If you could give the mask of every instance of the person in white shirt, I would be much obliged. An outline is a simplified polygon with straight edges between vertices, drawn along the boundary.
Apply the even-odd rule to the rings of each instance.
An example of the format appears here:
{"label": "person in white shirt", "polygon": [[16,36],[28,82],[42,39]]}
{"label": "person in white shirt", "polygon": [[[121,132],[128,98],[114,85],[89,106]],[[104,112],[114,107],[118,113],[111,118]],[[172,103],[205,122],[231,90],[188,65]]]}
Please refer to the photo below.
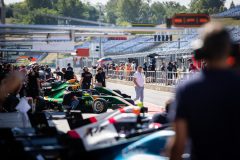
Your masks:
{"label": "person in white shirt", "polygon": [[141,102],[143,102],[144,96],[144,75],[142,71],[142,66],[138,66],[137,70],[134,74],[134,78],[133,81],[135,85],[136,97],[134,100],[135,100],[135,101],[140,99]]}

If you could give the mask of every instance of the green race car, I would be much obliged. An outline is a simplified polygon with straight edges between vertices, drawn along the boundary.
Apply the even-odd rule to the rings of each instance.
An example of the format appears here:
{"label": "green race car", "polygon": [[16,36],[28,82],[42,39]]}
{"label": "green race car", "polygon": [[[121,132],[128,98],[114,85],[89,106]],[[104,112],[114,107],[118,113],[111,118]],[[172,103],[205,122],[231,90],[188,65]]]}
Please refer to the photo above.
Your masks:
{"label": "green race car", "polygon": [[48,93],[48,96],[44,96],[44,100],[40,101],[43,103],[40,103],[42,107],[38,107],[41,108],[50,109],[57,108],[58,110],[71,109],[71,104],[73,100],[73,97],[76,97],[78,99],[79,103],[75,109],[84,112],[102,113],[107,111],[107,109],[113,109],[122,108],[122,107],[134,105],[134,101],[130,98],[130,96],[113,91],[104,87],[97,87],[94,89],[85,90],[79,89],[79,85],[70,85],[72,86],[67,86],[65,90],[64,88],[58,90],[54,90]]}

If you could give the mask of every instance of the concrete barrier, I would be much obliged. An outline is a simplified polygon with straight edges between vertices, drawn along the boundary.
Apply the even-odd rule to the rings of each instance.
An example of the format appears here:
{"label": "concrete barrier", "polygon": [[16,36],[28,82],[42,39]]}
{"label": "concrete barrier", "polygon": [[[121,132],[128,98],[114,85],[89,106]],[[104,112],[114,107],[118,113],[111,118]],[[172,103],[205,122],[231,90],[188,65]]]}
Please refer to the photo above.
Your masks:
{"label": "concrete barrier", "polygon": [[[146,89],[150,89],[160,91],[171,92],[175,92],[175,87],[173,86],[163,86],[155,84],[146,83],[145,86]],[[107,82],[115,83],[117,84],[121,84],[125,85],[134,86],[134,83],[131,81],[120,80],[112,79],[107,79]]]}

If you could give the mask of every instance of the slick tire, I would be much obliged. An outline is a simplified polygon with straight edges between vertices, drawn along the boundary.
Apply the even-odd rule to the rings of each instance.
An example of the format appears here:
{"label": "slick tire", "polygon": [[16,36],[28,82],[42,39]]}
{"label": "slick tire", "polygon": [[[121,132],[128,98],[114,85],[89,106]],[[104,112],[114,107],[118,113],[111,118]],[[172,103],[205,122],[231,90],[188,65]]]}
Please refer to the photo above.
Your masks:
{"label": "slick tire", "polygon": [[98,114],[106,112],[108,108],[107,106],[107,102],[104,100],[100,99],[96,99],[93,104],[93,112]]}

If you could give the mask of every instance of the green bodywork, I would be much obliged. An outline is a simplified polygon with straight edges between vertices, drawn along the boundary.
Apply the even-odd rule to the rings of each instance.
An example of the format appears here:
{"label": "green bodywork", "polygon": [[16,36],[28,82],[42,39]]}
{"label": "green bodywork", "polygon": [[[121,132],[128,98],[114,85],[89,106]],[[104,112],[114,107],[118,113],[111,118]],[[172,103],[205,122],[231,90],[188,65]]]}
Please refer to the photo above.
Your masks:
{"label": "green bodywork", "polygon": [[121,95],[116,92],[105,87],[95,87],[94,89],[100,93],[108,95],[116,96],[124,98],[121,96]]}
{"label": "green bodywork", "polygon": [[[91,89],[90,91],[91,93],[86,93],[81,95],[83,96],[77,98],[80,100],[80,101],[82,105],[80,106],[88,107],[92,107],[93,103],[95,99],[102,99],[106,101],[107,103],[107,107],[113,109],[132,105],[129,101],[133,101],[129,98],[124,98],[119,94],[109,89],[102,87],[96,87],[95,89]],[[63,102],[63,98],[65,94],[69,93],[69,91],[66,91],[66,88],[71,85],[64,83],[53,89],[52,90],[52,91],[48,93],[48,96],[45,96],[44,99],[45,101],[57,103],[59,105],[61,105]],[[95,94],[92,92],[91,91],[97,91],[98,93],[99,94]]]}

